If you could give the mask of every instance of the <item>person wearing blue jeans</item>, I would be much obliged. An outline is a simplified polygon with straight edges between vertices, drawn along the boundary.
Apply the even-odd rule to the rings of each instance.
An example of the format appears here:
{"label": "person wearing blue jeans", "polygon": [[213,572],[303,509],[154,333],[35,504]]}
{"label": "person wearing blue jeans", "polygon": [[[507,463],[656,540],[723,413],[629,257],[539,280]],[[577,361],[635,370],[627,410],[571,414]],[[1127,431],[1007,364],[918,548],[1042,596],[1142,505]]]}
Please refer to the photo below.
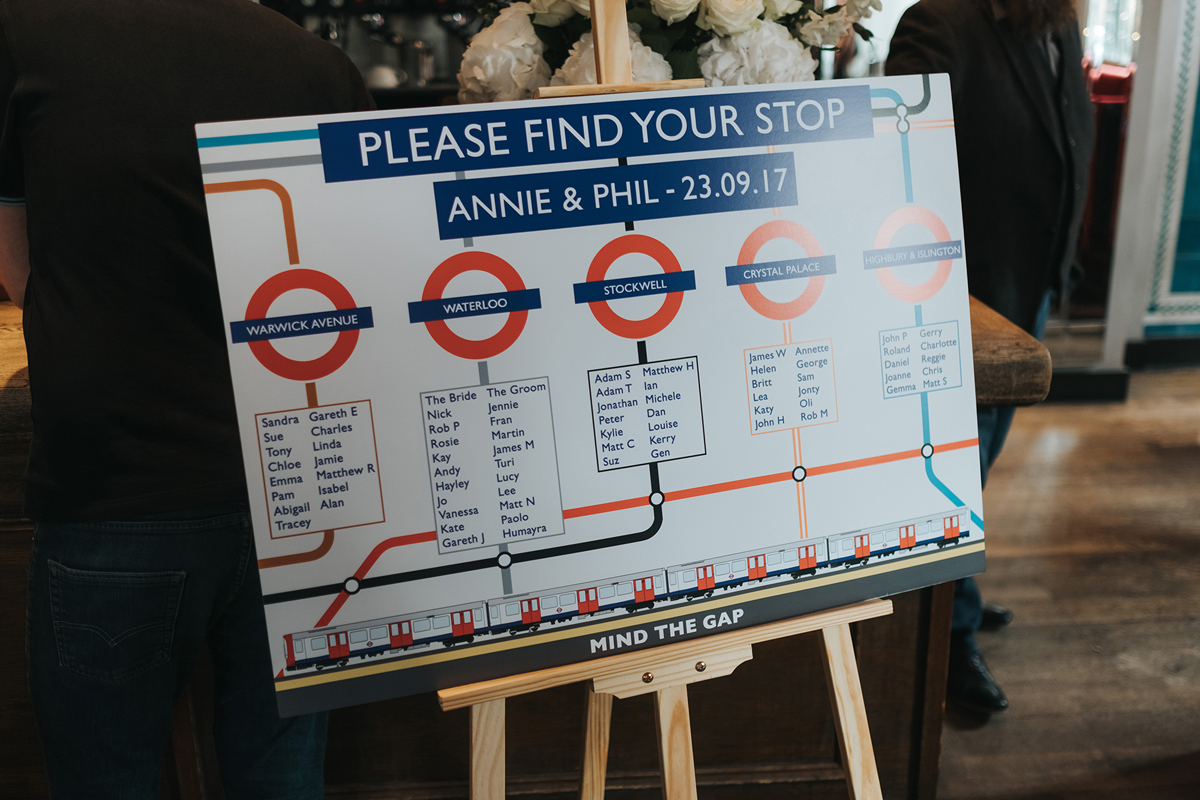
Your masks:
{"label": "person wearing blue jeans", "polygon": [[[284,17],[249,0],[54,0],[4,0],[0,5],[0,282],[22,310],[32,401],[33,436],[25,479],[25,513],[36,524],[29,578],[27,642],[29,682],[51,796],[57,800],[149,800],[157,796],[175,698],[188,681],[205,641],[212,655],[216,702],[214,735],[225,796],[233,800],[305,800],[322,797],[326,715],[280,719],[247,500],[244,466],[195,129],[196,123],[365,111],[374,108],[361,76],[347,55]],[[264,277],[291,267],[283,250],[261,259]]]}
{"label": "person wearing blue jeans", "polygon": [[309,800],[322,797],[326,714],[280,719],[276,710],[271,664],[251,526],[246,507],[236,502],[112,523],[37,523],[30,572],[27,642],[31,693],[46,755],[48,775],[54,798],[157,798],[160,766],[172,725],[172,703],[190,677],[203,643],[207,640],[214,666],[214,740],[227,798]]}
{"label": "person wearing blue jeans", "polygon": [[[948,680],[947,696],[952,703],[968,710],[981,713],[995,713],[1008,708],[1007,698],[986,664],[975,637],[979,629],[1006,626],[1012,619],[1012,613],[999,606],[984,603],[974,577],[956,580],[951,625],[951,661]],[[1015,415],[1015,407],[979,407],[977,413],[981,483],[985,488],[990,469],[1000,455]],[[1046,292],[1038,310],[1032,333],[1039,340],[1043,339],[1051,305],[1051,292]]]}
{"label": "person wearing blue jeans", "polygon": [[[1093,109],[1083,71],[1083,55],[1074,0],[920,0],[905,11],[891,40],[885,71],[888,75],[948,74],[954,106],[954,122],[968,285],[972,295],[1022,329],[1040,337],[1045,324],[1048,289],[1067,285],[1087,201],[1087,184],[1094,138]],[[992,713],[1005,710],[1009,703],[982,658],[974,635],[981,625],[1007,623],[1008,613],[982,604],[973,579],[956,585],[947,703],[973,712]],[[980,464],[983,480],[1001,450],[1012,420],[1012,409],[983,408],[978,415]]]}

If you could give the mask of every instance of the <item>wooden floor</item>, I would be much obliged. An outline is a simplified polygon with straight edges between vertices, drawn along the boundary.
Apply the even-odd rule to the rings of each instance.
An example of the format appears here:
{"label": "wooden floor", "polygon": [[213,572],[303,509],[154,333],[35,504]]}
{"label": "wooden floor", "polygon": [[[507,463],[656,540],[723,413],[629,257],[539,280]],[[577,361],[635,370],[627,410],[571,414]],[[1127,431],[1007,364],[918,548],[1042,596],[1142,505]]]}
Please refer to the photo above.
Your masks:
{"label": "wooden floor", "polygon": [[1122,405],[1049,405],[1018,411],[1014,427],[984,495],[989,571],[979,580],[986,598],[1012,607],[1017,619],[1009,629],[979,636],[988,661],[1010,700],[1010,710],[985,722],[953,718],[945,736],[939,798],[1164,800],[1200,798],[1200,370],[1134,374],[1129,402]]}

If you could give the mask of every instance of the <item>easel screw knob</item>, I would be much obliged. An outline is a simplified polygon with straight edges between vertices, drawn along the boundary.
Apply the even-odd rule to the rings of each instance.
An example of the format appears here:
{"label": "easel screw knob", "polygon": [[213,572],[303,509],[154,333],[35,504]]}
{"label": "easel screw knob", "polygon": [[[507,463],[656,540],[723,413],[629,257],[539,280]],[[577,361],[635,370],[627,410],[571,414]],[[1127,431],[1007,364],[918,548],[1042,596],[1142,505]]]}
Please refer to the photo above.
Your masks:
{"label": "easel screw knob", "polygon": [[642,681],[647,684],[651,683],[654,679],[653,673],[649,672],[645,672],[642,677]]}
{"label": "easel screw knob", "polygon": [[698,672],[702,672],[706,670],[707,666],[704,661],[698,661],[695,665],[695,670]]}

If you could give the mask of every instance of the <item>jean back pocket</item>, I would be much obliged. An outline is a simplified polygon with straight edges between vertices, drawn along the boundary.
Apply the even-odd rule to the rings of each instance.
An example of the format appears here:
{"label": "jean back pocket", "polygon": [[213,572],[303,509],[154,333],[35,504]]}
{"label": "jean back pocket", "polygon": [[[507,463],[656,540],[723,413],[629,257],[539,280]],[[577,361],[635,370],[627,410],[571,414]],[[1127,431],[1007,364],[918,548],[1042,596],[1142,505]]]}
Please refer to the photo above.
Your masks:
{"label": "jean back pocket", "polygon": [[170,659],[176,619],[181,601],[186,573],[181,571],[149,572],[115,572],[72,569],[50,559],[49,566],[52,615],[60,665],[77,673],[107,682],[117,683],[161,665]]}

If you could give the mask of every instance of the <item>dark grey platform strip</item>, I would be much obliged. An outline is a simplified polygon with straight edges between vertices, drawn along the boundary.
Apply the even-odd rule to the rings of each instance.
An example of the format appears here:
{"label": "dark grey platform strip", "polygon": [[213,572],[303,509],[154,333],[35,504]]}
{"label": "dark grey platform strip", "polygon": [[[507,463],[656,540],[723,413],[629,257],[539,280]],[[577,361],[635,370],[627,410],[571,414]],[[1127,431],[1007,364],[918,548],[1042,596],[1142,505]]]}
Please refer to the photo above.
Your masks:
{"label": "dark grey platform strip", "polygon": [[309,155],[229,162],[224,162],[205,164],[201,167],[202,174],[212,174],[228,172],[235,172],[284,167],[316,165],[322,164],[322,156],[318,154]]}

